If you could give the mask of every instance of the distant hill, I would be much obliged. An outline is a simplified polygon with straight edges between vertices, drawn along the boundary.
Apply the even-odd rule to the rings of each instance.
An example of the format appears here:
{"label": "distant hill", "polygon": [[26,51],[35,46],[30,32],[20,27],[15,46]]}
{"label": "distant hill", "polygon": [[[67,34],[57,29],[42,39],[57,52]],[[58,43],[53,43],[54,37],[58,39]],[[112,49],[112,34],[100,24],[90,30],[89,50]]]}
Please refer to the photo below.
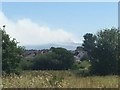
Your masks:
{"label": "distant hill", "polygon": [[59,47],[66,48],[68,50],[75,50],[77,46],[81,46],[81,44],[79,43],[58,43],[54,44],[50,44],[38,45],[27,45],[25,46],[27,50],[28,49],[34,49],[38,50],[45,49],[49,49],[51,47]]}

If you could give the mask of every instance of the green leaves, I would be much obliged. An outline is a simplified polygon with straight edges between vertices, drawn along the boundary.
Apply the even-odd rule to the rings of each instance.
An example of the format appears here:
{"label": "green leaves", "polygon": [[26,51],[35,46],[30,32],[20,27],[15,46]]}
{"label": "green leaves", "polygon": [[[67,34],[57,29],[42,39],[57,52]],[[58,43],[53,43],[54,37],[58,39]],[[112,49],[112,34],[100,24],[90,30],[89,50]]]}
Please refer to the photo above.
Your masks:
{"label": "green leaves", "polygon": [[18,69],[19,65],[20,62],[22,57],[21,56],[21,55],[24,50],[24,48],[19,46],[17,46],[17,42],[16,39],[13,38],[12,40],[8,34],[6,34],[6,32],[4,30],[0,29],[0,31],[2,34],[2,67],[3,71],[9,74],[10,73],[18,73]]}
{"label": "green leaves", "polygon": [[63,48],[52,48],[52,51],[45,54],[36,56],[34,60],[32,60],[36,63],[34,63],[34,67],[32,67],[36,70],[65,70],[71,68],[71,66],[72,66],[74,62],[74,58],[72,54],[70,54],[72,53]]}
{"label": "green leaves", "polygon": [[95,36],[91,34],[86,34],[84,37],[85,40],[83,45],[85,50],[87,51],[91,61],[92,61],[92,73],[102,75],[111,74],[115,74],[117,71],[117,54],[118,56],[117,52],[119,52],[118,49],[118,41],[119,31],[117,29],[113,28],[109,29],[104,29],[100,31],[95,35],[97,36]]}

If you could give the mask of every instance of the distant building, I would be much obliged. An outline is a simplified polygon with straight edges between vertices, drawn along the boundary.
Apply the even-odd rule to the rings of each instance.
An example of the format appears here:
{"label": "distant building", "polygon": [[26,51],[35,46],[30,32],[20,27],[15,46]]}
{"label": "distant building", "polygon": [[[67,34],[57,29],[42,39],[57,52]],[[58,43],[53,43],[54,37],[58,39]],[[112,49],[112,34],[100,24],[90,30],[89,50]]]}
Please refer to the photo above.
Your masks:
{"label": "distant building", "polygon": [[75,60],[75,61],[80,62],[81,62],[79,57],[78,56],[74,56]]}
{"label": "distant building", "polygon": [[87,52],[81,49],[81,50],[78,51],[77,49],[76,52],[74,56],[76,60],[77,61],[81,61],[84,56],[87,56]]}
{"label": "distant building", "polygon": [[[52,52],[52,50],[48,49],[39,50],[35,50],[31,49],[32,50],[25,50],[25,51],[22,56],[26,58],[33,58],[37,55],[46,54],[44,53]],[[87,56],[87,52],[82,49],[78,49],[80,50],[74,50],[76,51],[72,50],[70,51],[73,55],[74,53],[74,57],[76,61],[81,62],[82,58],[85,56]]]}
{"label": "distant building", "polygon": [[49,52],[50,51],[45,49],[43,50],[25,50],[25,51],[22,56],[27,58],[31,58],[36,56],[37,55],[44,54]]}
{"label": "distant building", "polygon": [[85,51],[79,51],[78,55],[76,56],[79,57],[80,61],[86,54],[87,56],[87,52]]}

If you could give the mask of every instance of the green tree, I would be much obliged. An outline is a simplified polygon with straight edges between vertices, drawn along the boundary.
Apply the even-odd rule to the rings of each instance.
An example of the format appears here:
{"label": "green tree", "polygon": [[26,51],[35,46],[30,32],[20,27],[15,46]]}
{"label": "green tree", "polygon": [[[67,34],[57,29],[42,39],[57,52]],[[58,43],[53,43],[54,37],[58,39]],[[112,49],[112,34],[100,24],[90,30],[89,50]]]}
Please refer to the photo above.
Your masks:
{"label": "green tree", "polygon": [[22,48],[24,47],[17,46],[18,42],[13,38],[12,40],[10,37],[5,31],[5,30],[0,29],[0,31],[2,34],[1,33],[2,37],[1,35],[2,39],[2,69],[4,72],[9,74],[10,73],[17,73],[15,74],[20,73],[18,71],[20,70],[19,65],[20,61],[22,57],[21,56],[24,49]]}
{"label": "green tree", "polygon": [[52,51],[45,54],[36,56],[34,60],[32,61],[36,61],[34,63],[33,69],[37,70],[41,69],[44,70],[48,69],[49,70],[63,70],[70,69],[72,66],[74,62],[74,57],[72,53],[63,48],[51,48],[53,49],[49,49]]}
{"label": "green tree", "polygon": [[118,29],[118,43],[117,52],[117,56],[118,64],[117,62],[118,72],[119,76],[120,74],[120,29]]}
{"label": "green tree", "polygon": [[102,30],[97,33],[96,46],[95,51],[94,49],[94,53],[92,57],[94,57],[95,58],[93,62],[92,63],[92,67],[93,73],[101,75],[114,74],[117,72],[117,61],[118,57],[117,59],[118,47],[117,49],[118,45],[118,30],[114,28],[110,28],[112,29],[106,29]]}
{"label": "green tree", "polygon": [[61,63],[61,65],[60,65],[62,69],[67,69],[71,68],[74,62],[74,55],[69,51],[63,48],[55,48],[51,51],[57,54],[57,58]]}
{"label": "green tree", "polygon": [[92,58],[94,52],[95,46],[96,36],[90,33],[88,33],[83,36],[84,37],[84,41],[82,45],[84,50],[87,51],[88,55],[90,60],[93,60],[93,56]]}
{"label": "green tree", "polygon": [[57,60],[57,55],[55,53],[51,52],[47,53],[44,54],[38,55],[33,59],[33,64],[34,62],[33,66],[33,70],[55,70],[59,69],[60,62]]}

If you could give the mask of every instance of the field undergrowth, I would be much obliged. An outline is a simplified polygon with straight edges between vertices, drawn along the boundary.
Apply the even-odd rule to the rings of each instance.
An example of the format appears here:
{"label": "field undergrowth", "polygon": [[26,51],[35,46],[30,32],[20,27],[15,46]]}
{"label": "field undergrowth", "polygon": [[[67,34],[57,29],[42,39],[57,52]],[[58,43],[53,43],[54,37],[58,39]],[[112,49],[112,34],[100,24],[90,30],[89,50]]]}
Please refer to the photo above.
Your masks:
{"label": "field undergrowth", "polygon": [[24,71],[21,75],[17,76],[17,75],[12,74],[8,76],[4,75],[2,76],[2,80],[3,88],[118,88],[118,80],[119,82],[118,76],[113,75],[112,77],[112,75],[106,76],[89,76],[85,77],[77,76],[69,71]]}

